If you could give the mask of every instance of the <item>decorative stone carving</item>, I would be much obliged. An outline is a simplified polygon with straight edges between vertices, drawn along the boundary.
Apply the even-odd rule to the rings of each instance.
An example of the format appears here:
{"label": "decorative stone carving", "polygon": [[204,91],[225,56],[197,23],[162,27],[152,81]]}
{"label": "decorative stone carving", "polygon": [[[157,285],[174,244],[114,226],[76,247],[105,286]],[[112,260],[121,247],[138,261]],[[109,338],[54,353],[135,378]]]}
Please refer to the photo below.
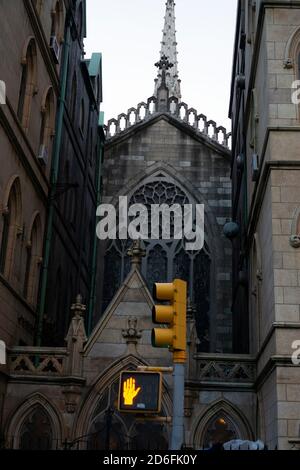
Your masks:
{"label": "decorative stone carving", "polygon": [[146,256],[146,251],[142,245],[142,241],[140,239],[138,240],[134,240],[132,245],[130,249],[127,251],[127,255],[131,258],[131,262],[132,266],[136,266],[139,269],[141,265],[142,259],[142,258]]}
{"label": "decorative stone carving", "polygon": [[67,350],[69,355],[67,363],[67,372],[72,376],[81,376],[82,370],[82,354],[84,345],[87,340],[84,323],[83,315],[86,310],[86,306],[82,304],[82,298],[79,294],[76,299],[76,303],[72,305],[71,309],[74,313],[69,329],[68,333],[65,339],[67,343]]}
{"label": "decorative stone carving", "polygon": [[294,61],[290,58],[286,58],[283,63],[284,68],[287,69],[292,69],[294,65],[293,62]]}
{"label": "decorative stone carving", "polygon": [[294,248],[299,248],[300,246],[300,207],[297,207],[294,214],[292,224],[291,230],[290,245]]}
{"label": "decorative stone carving", "polygon": [[137,317],[133,316],[130,316],[127,323],[127,329],[123,329],[122,332],[123,337],[126,339],[127,344],[137,344],[142,335],[142,330],[138,330],[137,325],[137,321],[138,323]]}
{"label": "decorative stone carving", "polygon": [[300,235],[292,235],[290,238],[290,245],[294,248],[300,248]]}

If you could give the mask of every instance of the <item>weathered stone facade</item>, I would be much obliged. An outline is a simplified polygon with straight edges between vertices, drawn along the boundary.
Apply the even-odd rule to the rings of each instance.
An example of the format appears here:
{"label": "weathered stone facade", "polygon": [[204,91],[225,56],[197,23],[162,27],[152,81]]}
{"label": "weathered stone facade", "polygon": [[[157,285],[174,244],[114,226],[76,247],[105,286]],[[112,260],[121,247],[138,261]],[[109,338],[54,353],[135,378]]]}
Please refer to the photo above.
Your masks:
{"label": "weathered stone facade", "polygon": [[[206,293],[209,305],[209,343],[206,352],[231,352],[231,243],[223,236],[223,226],[230,217],[231,203],[231,187],[229,163],[230,150],[188,123],[189,111],[185,120],[170,113],[151,113],[143,120],[117,134],[106,141],[103,171],[103,202],[111,202],[118,206],[118,196],[127,196],[131,200],[142,202],[141,195],[134,199],[133,194],[141,192],[140,187],[146,193],[144,202],[150,202],[149,193],[155,185],[161,184],[173,191],[171,185],[181,188],[182,194],[188,195],[189,201],[205,205],[205,240],[210,260],[210,270],[206,275],[210,276],[210,285]],[[146,248],[148,259],[143,260],[142,271],[147,280],[150,290],[153,279],[149,267],[153,256],[153,244]],[[165,274],[161,263],[160,276],[162,281],[170,281],[176,273],[171,267]],[[196,306],[196,315],[201,316],[201,308],[197,301],[196,293],[190,292],[191,300]],[[195,292],[198,288],[197,279],[191,279],[189,272],[185,279],[193,285]],[[110,258],[107,258],[108,270],[111,270]],[[159,201],[163,203],[169,203],[163,196]],[[120,279],[113,292],[119,287],[122,277]],[[104,288],[103,297],[107,293]],[[152,196],[153,204],[156,197]],[[104,275],[105,280],[109,274]]]}
{"label": "weathered stone facade", "polygon": [[[300,338],[299,298],[299,206],[300,202],[299,183],[299,107],[292,102],[293,81],[299,79],[299,52],[300,10],[297,2],[277,2],[272,4],[262,1],[240,1],[232,87],[231,110],[235,132],[233,136],[233,194],[234,219],[240,225],[240,234],[234,242],[234,317],[247,325],[247,301],[249,313],[250,333],[250,353],[257,356],[257,390],[259,412],[258,433],[273,448],[288,449],[300,443],[300,400],[299,396],[300,368],[292,363],[293,343]],[[238,322],[234,325],[236,349],[245,339],[242,330],[247,334],[247,328],[241,329]],[[246,285],[239,282],[239,271],[246,272]],[[246,137],[243,142],[242,135],[246,128]]]}

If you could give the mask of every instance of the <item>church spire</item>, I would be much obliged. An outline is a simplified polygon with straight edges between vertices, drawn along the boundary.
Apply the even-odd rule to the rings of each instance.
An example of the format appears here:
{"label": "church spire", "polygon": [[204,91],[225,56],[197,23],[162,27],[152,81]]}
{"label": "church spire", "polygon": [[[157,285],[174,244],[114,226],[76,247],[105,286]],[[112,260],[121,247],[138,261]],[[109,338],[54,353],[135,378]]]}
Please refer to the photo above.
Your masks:
{"label": "church spire", "polygon": [[[167,0],[166,7],[165,22],[163,32],[163,37],[161,45],[160,58],[167,58],[172,67],[166,71],[165,84],[169,91],[169,96],[175,96],[180,102],[181,98],[180,81],[178,77],[177,45],[176,39],[175,20],[175,5],[174,0]],[[160,68],[158,72],[158,77],[155,81],[155,90],[154,95],[157,97],[158,90],[162,84],[163,73]]]}

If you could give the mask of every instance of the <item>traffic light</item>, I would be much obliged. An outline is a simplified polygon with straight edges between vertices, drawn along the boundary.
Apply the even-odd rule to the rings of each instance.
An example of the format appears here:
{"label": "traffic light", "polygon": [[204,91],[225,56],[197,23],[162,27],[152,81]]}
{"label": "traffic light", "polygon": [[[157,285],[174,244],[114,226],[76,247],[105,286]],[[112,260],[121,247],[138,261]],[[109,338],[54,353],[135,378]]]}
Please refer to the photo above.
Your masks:
{"label": "traffic light", "polygon": [[120,376],[119,395],[118,408],[120,412],[151,414],[160,413],[161,409],[162,381],[162,374],[159,372],[147,372],[123,371]]}
{"label": "traffic light", "polygon": [[155,300],[166,301],[170,303],[163,305],[157,305],[153,307],[152,315],[153,323],[160,324],[168,324],[169,328],[156,328],[152,330],[152,345],[155,347],[167,347],[172,351],[186,351],[186,307],[187,283],[184,281],[176,279],[171,283],[158,283],[154,284],[153,295]]}

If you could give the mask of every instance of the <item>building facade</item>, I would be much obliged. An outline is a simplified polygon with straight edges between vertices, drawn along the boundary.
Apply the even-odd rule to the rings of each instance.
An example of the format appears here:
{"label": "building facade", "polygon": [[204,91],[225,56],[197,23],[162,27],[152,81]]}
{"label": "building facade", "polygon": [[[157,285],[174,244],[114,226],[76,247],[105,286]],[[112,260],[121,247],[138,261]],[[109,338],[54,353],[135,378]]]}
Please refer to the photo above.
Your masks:
{"label": "building facade", "polygon": [[[102,142],[104,138],[99,110],[102,95],[101,54],[93,54],[90,60],[84,59],[83,40],[85,33],[86,6],[84,1],[52,0],[43,1],[29,0],[1,2],[1,30],[0,49],[2,57],[0,68],[1,84],[5,84],[5,97],[1,94],[0,117],[0,154],[1,164],[0,187],[0,338],[8,348],[18,346],[32,346],[36,344],[64,344],[63,339],[68,329],[69,318],[56,317],[58,297],[53,291],[56,277],[60,276],[61,304],[60,314],[69,310],[64,310],[62,302],[70,300],[77,288],[84,293],[86,303],[93,309],[96,272],[96,244],[93,229],[81,247],[79,241],[83,238],[79,232],[88,224],[96,223],[96,204],[99,197]],[[0,373],[1,407],[6,393],[7,375],[5,366]],[[69,220],[70,206],[74,207],[73,214],[81,220],[72,231]],[[59,273],[55,261],[62,263],[62,268]]]}
{"label": "building facade", "polygon": [[[110,241],[99,246],[100,269],[97,274],[97,308],[91,313],[80,295],[70,309],[59,311],[61,318],[71,317],[65,346],[33,347],[15,344],[8,350],[8,365],[0,370],[8,383],[2,407],[1,428],[4,447],[19,449],[166,449],[170,443],[171,425],[142,421],[118,411],[117,400],[120,372],[140,366],[171,366],[171,356],[168,351],[152,348],[151,341],[153,299],[150,292],[153,282],[170,280],[177,275],[189,282],[189,296],[187,318],[187,358],[185,381],[185,445],[196,449],[207,448],[233,439],[252,440],[260,439],[271,449],[299,449],[299,366],[294,365],[291,357],[299,329],[299,204],[297,182],[298,107],[291,100],[291,84],[297,76],[298,62],[299,11],[297,2],[272,2],[239,0],[238,9],[230,113],[233,121],[232,154],[229,148],[229,135],[226,130],[182,102],[176,51],[174,0],[167,0],[165,25],[154,95],[144,102],[109,121],[107,126],[103,175],[102,201],[118,206],[119,196],[126,196],[129,203],[140,204],[205,203],[205,244],[203,250],[190,254],[182,241],[150,239],[139,243],[124,240]],[[171,416],[173,385],[172,375],[164,375],[161,417]],[[233,249],[233,274],[231,279],[231,251]],[[233,302],[231,307],[231,280]]]}
{"label": "building facade", "polygon": [[293,100],[293,82],[299,79],[300,11],[298,2],[239,1],[235,47],[230,112],[233,122],[232,168],[233,186],[233,220],[239,227],[239,233],[233,240],[233,287],[234,349],[238,352],[249,352],[256,357],[257,369],[256,387],[258,412],[257,421],[257,432],[270,446],[288,450],[299,443],[300,407],[299,383],[300,379],[299,366],[293,364],[291,358],[300,335],[299,308],[300,299],[299,268],[299,211],[300,195],[298,186],[299,176],[299,107]]}

